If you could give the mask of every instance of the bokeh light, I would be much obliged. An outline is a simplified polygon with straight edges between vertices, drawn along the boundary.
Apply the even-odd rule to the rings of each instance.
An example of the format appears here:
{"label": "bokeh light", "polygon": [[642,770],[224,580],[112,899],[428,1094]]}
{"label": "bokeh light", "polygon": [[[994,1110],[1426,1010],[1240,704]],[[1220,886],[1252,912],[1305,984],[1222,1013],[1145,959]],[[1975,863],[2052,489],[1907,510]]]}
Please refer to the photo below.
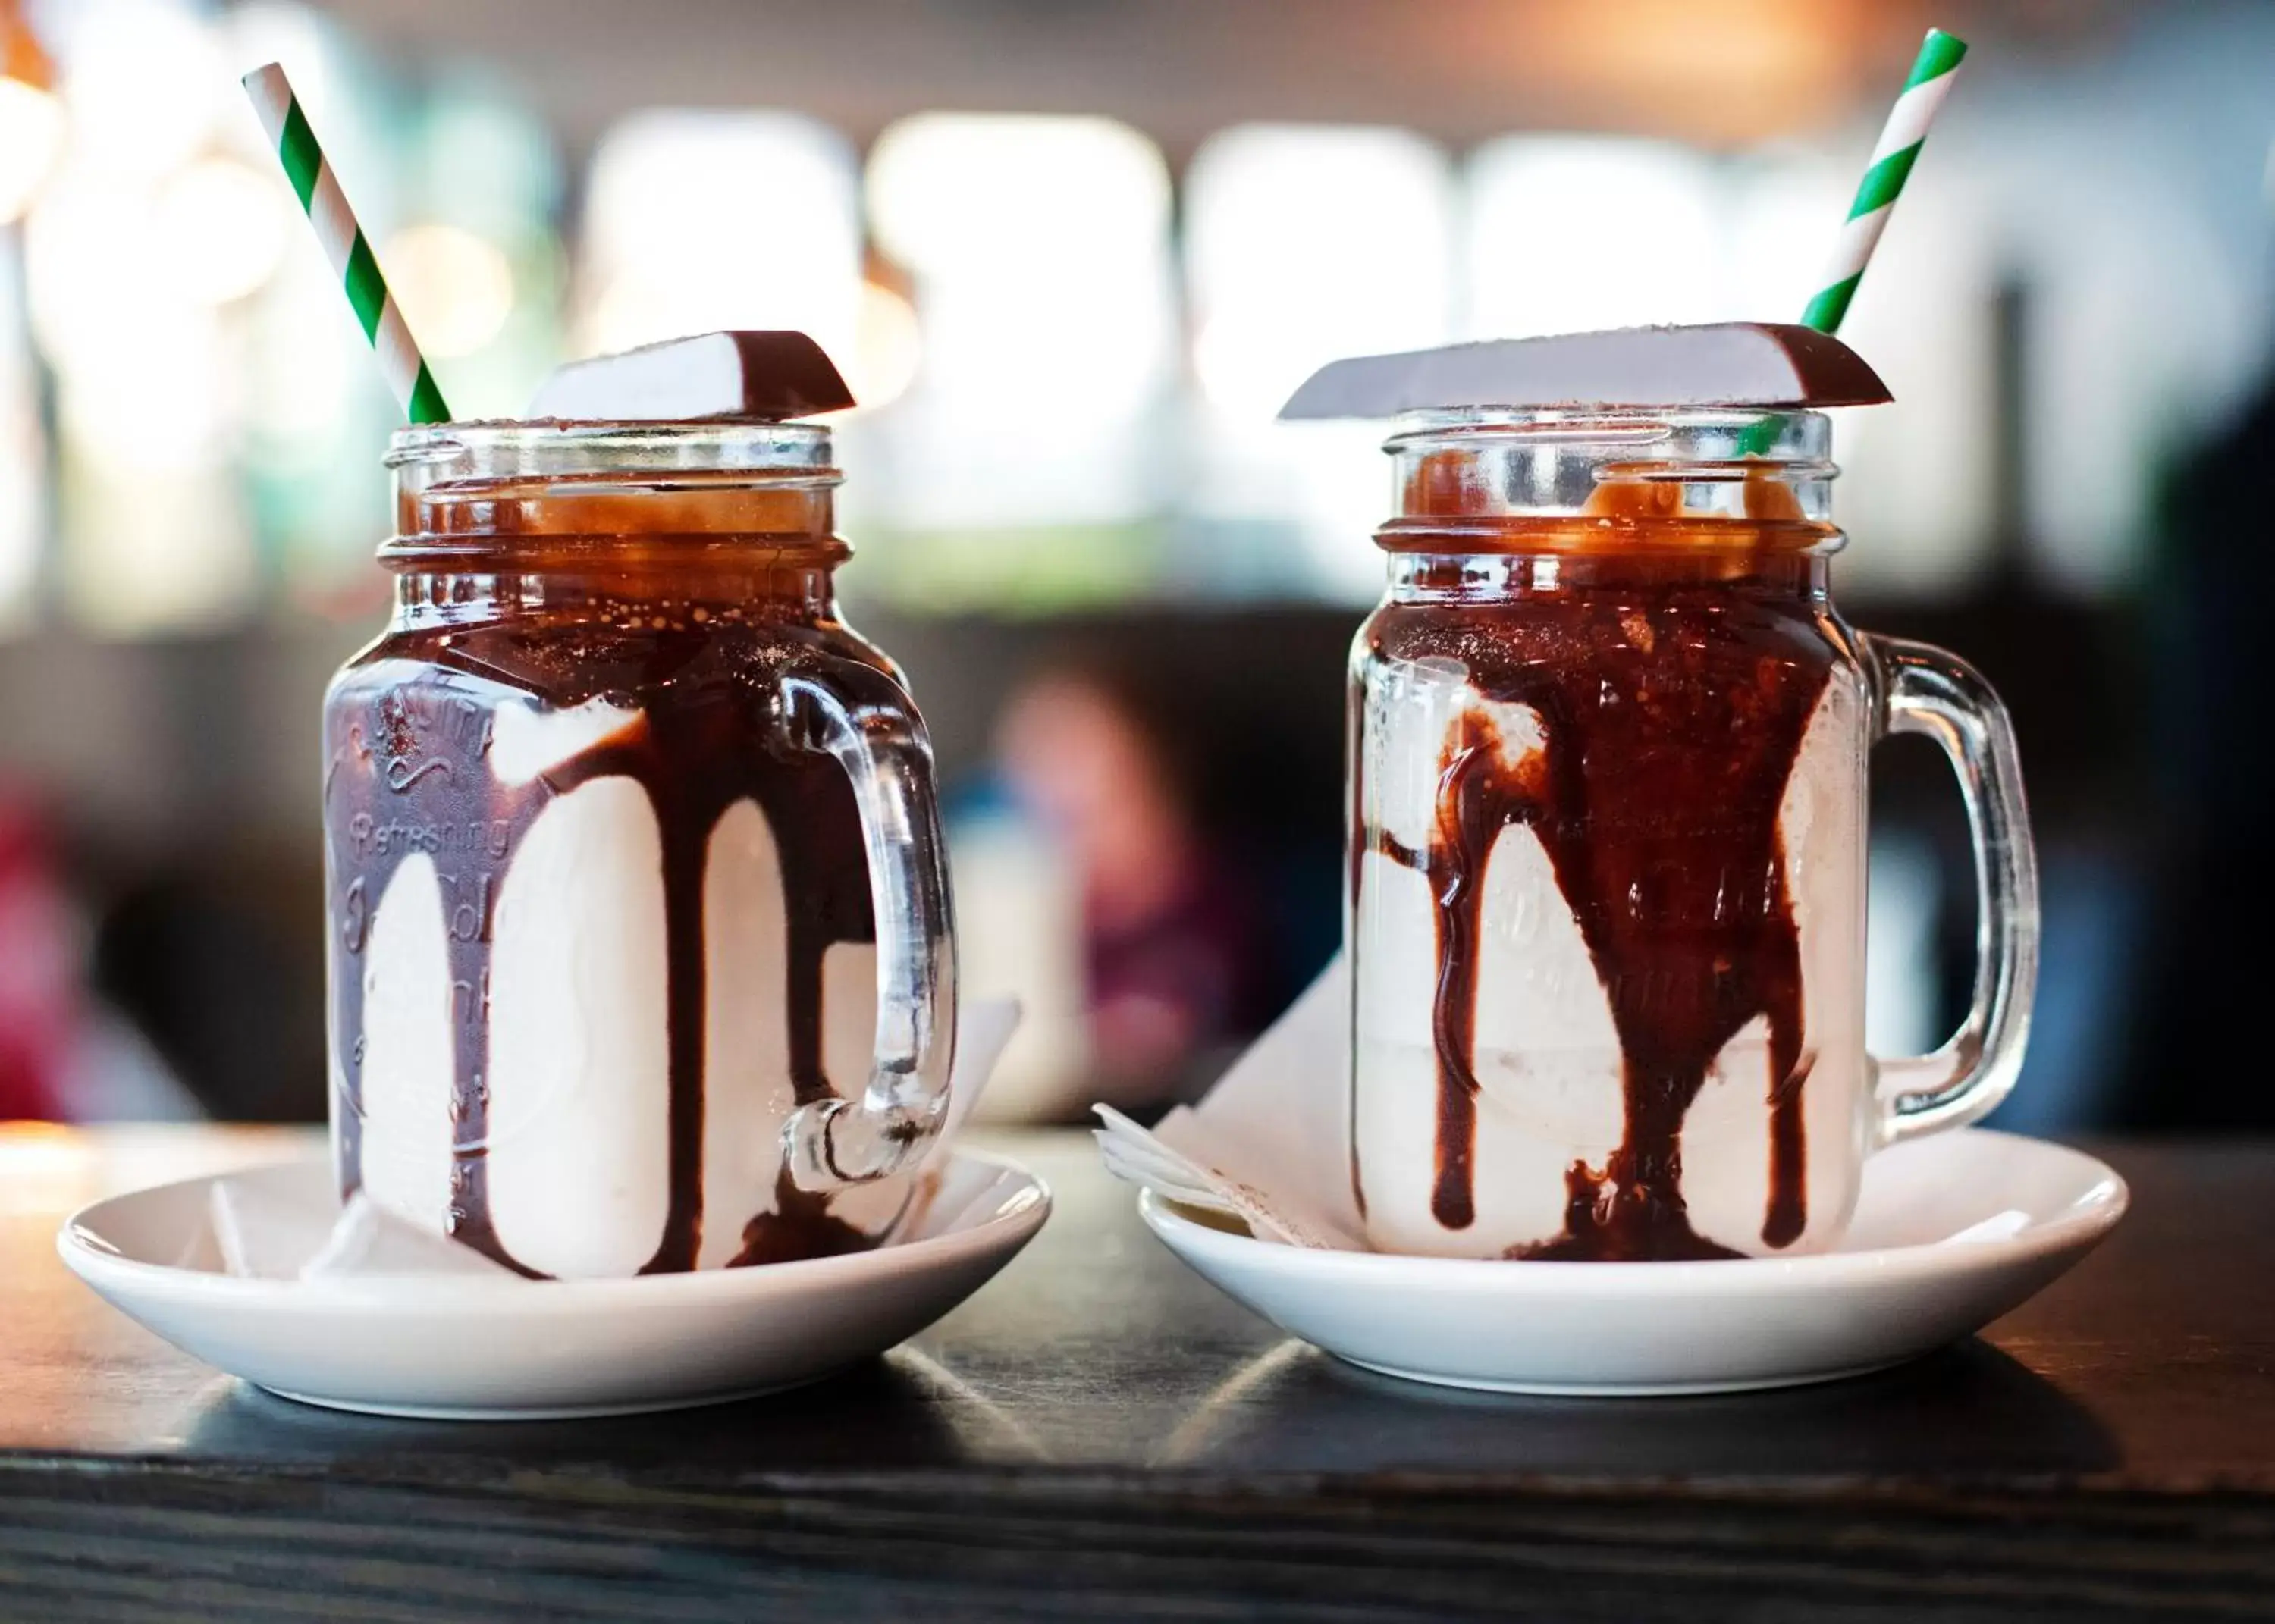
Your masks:
{"label": "bokeh light", "polygon": [[[1704,155],[1672,144],[1618,139],[1522,136],[1488,142],[1470,158],[1466,330],[1472,337],[1510,337],[1641,324],[1706,321],[1728,314],[1716,175]],[[1838,218],[1818,228],[1829,235]]]}
{"label": "bokeh light", "polygon": [[662,112],[638,116],[608,132],[594,152],[578,269],[586,296],[574,349],[598,353],[717,328],[797,329],[810,333],[836,358],[850,353],[861,272],[857,172],[851,149],[843,138],[818,123],[790,114]]}
{"label": "bokeh light", "polygon": [[157,196],[155,220],[155,243],[170,275],[178,276],[193,296],[213,305],[243,298],[266,283],[280,261],[290,225],[283,193],[272,176],[257,172],[234,158],[215,156],[196,161],[167,181]]}
{"label": "bokeh light", "polygon": [[236,77],[209,23],[185,0],[78,0],[58,11],[63,95],[71,117],[72,161],[121,178],[148,182],[164,177],[199,155],[213,135],[223,112],[235,110]]}
{"label": "bokeh light", "polygon": [[1057,399],[1107,419],[1124,415],[1160,383],[1169,355],[1168,257],[1168,173],[1158,149],[1138,132],[1104,118],[927,113],[896,123],[881,135],[871,156],[866,187],[871,219],[881,246],[914,274],[926,334],[927,383],[977,409],[1014,409]]}
{"label": "bokeh light", "polygon": [[874,411],[888,405],[905,393],[917,374],[924,354],[921,329],[913,304],[903,294],[870,279],[861,285],[857,316],[857,336],[847,378],[861,411]]}
{"label": "bokeh light", "polygon": [[1318,366],[1342,355],[1407,350],[1442,343],[1453,335],[1455,183],[1444,149],[1409,131],[1363,127],[1246,125],[1214,136],[1198,152],[1187,178],[1186,275],[1191,298],[1194,368],[1210,409],[1210,434],[1195,473],[1191,502],[1209,521],[1240,527],[1264,581],[1301,582],[1305,593],[1361,601],[1379,589],[1382,565],[1368,538],[1382,514],[1383,486],[1376,426],[1353,423],[1280,425],[1273,418],[1289,393]]}
{"label": "bokeh light", "polygon": [[446,223],[427,223],[407,227],[388,238],[380,254],[382,265],[406,321],[426,353],[432,359],[454,359],[479,351],[499,336],[514,307],[515,287],[510,263],[500,247],[469,230]]}
{"label": "bokeh light", "polygon": [[1425,347],[1450,336],[1452,185],[1443,149],[1406,131],[1361,128],[1245,126],[1213,137],[1198,152],[1188,178],[1186,262],[1196,320],[1195,366],[1211,403],[1236,417],[1267,421],[1310,371],[1337,356]]}
{"label": "bokeh light", "polygon": [[64,119],[60,100],[55,94],[18,78],[0,78],[0,227],[19,220],[48,176],[61,148]]}
{"label": "bokeh light", "polygon": [[[1130,524],[1159,504],[1159,463],[1148,454],[1147,434],[1175,366],[1168,167],[1153,141],[1129,126],[1098,117],[926,113],[888,125],[872,150],[865,188],[878,245],[910,274],[923,355],[909,392],[877,434],[897,473],[894,487],[861,497],[882,523],[913,531]],[[976,580],[1020,570],[1001,548]],[[1017,433],[974,434],[975,423],[1017,423]]]}

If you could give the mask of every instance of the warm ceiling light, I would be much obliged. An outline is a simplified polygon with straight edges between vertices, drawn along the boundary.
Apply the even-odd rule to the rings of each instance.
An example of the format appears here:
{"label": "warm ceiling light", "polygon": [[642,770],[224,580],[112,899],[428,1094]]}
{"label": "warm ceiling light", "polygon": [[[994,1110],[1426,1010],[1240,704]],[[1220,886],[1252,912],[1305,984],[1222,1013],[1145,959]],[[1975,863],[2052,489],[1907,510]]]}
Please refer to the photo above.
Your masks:
{"label": "warm ceiling light", "polygon": [[51,169],[61,147],[64,124],[60,102],[54,91],[52,65],[11,0],[0,0],[0,226],[21,217]]}
{"label": "warm ceiling light", "polygon": [[1851,91],[1861,7],[1853,0],[1626,0],[1621,5],[1542,7],[1523,45],[1534,65],[1606,110],[1606,120],[1629,127],[1708,141],[1753,141],[1811,127],[1843,111]]}

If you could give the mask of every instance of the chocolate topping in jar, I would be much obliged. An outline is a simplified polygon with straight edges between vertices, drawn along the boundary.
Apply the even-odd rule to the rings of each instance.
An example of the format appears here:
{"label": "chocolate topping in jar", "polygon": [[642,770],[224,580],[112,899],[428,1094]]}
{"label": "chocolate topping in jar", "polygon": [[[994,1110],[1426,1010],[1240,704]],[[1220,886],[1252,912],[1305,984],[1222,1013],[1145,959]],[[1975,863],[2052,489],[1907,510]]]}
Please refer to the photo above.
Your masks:
{"label": "chocolate topping in jar", "polygon": [[[1605,1261],[1735,1257],[1692,1228],[1683,1198],[1681,1137],[1684,1117],[1725,1045],[1757,1017],[1769,1028],[1771,1187],[1760,1235],[1770,1247],[1790,1245],[1807,1224],[1802,1103],[1808,1076],[1799,940],[1778,819],[1788,783],[1837,653],[1789,589],[1765,578],[1825,533],[1803,521],[1788,489],[1762,478],[1750,482],[1745,519],[1686,517],[1675,482],[1606,482],[1586,513],[1568,519],[1504,521],[1508,551],[1567,554],[1580,566],[1511,601],[1402,603],[1376,622],[1372,653],[1392,661],[1458,661],[1478,699],[1528,708],[1539,721],[1539,748],[1513,754],[1487,711],[1473,703],[1451,726],[1441,750],[1434,820],[1424,850],[1409,849],[1379,827],[1354,828],[1352,895],[1368,850],[1425,875],[1435,911],[1437,969],[1432,1023],[1439,1079],[1432,1213],[1454,1231],[1475,1221],[1478,999],[1482,902],[1487,863],[1503,830],[1522,825],[1539,841],[1602,984],[1621,1047],[1623,1137],[1601,1168],[1576,1159],[1567,1171],[1563,1233],[1513,1256]],[[1459,516],[1468,510],[1462,492],[1425,461],[1405,510]],[[1456,552],[1489,550],[1466,525]],[[1427,553],[1426,537],[1400,542]]]}

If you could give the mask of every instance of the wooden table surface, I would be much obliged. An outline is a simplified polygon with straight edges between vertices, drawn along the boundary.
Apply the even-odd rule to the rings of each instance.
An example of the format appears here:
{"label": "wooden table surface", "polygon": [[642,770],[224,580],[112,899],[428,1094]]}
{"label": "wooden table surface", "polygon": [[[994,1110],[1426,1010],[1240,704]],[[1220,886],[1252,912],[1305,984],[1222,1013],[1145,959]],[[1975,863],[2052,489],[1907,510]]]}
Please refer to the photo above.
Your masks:
{"label": "wooden table surface", "polygon": [[309,1148],[295,1135],[211,1129],[72,1131],[0,1129],[0,1620],[608,1618],[887,1620],[1533,1618],[1617,1620],[2275,1617],[2275,1145],[2120,1145],[2106,1152],[2134,1186],[2133,1212],[2098,1254],[1981,1340],[1885,1375],[1773,1394],[1667,1400],[1561,1401],[1459,1395],[1365,1375],[1289,1341],[1184,1270],[1138,1225],[1130,1198],[1071,1132],[991,1137],[1051,1182],[1058,1210],[1032,1248],[965,1307],[886,1357],[796,1394],[671,1416],[578,1424],[442,1424],[343,1416],[268,1396],[196,1363],[108,1309],[63,1270],[51,1242],[60,1215],[98,1195]]}

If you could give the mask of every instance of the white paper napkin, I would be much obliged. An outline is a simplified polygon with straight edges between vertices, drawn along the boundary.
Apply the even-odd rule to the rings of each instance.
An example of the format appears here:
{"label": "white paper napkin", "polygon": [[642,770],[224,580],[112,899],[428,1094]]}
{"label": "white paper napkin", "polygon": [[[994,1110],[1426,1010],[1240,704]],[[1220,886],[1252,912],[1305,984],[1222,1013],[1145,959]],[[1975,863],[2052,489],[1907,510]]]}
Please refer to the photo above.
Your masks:
{"label": "white paper napkin", "polygon": [[[327,1200],[302,1199],[252,1181],[224,1178],[211,1185],[208,1207],[209,1229],[225,1270],[231,1275],[273,1280],[311,1280],[359,1275],[423,1274],[492,1278],[503,1283],[525,1284],[525,1278],[474,1250],[385,1210],[359,1192],[344,1205]],[[957,1044],[946,1122],[920,1168],[918,1185],[884,1243],[889,1245],[911,1232],[934,1197],[944,1150],[981,1095],[1021,1017],[1016,1000],[976,1001],[959,1010]]]}
{"label": "white paper napkin", "polygon": [[1362,1222],[1350,1186],[1347,1076],[1349,1036],[1349,976],[1340,952],[1311,986],[1230,1068],[1197,1107],[1173,1109],[1150,1133],[1107,1105],[1093,1107],[1104,1126],[1095,1135],[1108,1169],[1169,1199],[1238,1218],[1261,1238],[1314,1248],[1366,1251]]}
{"label": "white paper napkin", "polygon": [[294,1194],[244,1180],[222,1179],[210,1186],[209,1219],[227,1273],[264,1279],[321,1279],[358,1274],[438,1274],[488,1277],[518,1283],[523,1277],[476,1250],[397,1216],[358,1192],[343,1206],[330,1201],[298,1199]]}

